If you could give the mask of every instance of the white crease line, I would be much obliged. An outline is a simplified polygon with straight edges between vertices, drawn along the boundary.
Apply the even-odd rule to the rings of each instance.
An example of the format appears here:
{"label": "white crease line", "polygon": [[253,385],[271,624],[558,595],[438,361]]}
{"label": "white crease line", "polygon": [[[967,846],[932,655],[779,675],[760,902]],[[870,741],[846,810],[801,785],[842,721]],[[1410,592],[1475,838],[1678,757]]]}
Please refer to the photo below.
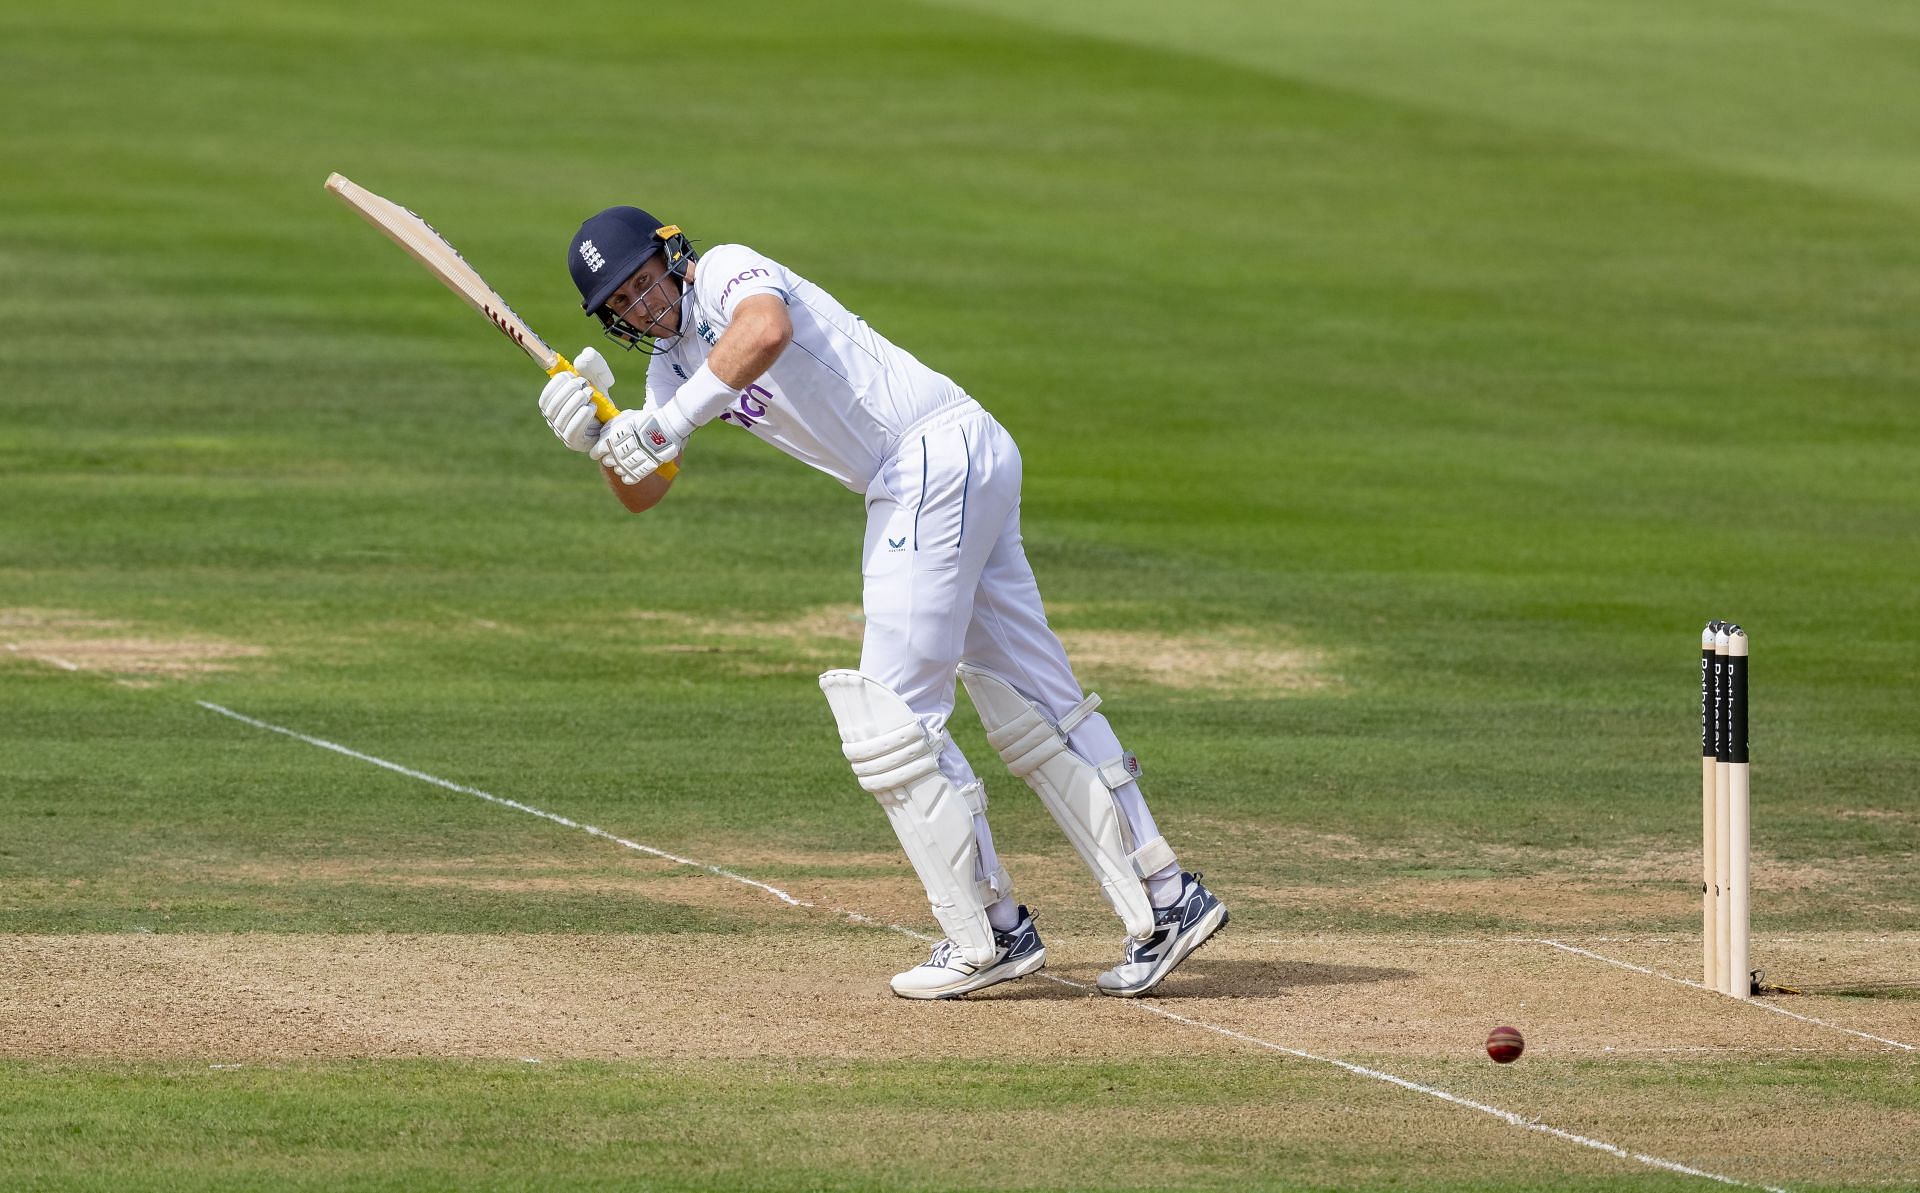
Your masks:
{"label": "white crease line", "polygon": [[19,653],[32,660],[50,663],[64,670],[71,672],[77,672],[82,669],[76,664],[56,656],[23,652],[16,643],[6,643],[5,648],[10,652]]}
{"label": "white crease line", "polygon": [[470,795],[588,833],[631,850],[707,871],[761,890],[792,906],[811,908],[813,904],[798,899],[783,890],[723,868],[681,856],[621,837],[602,829],[511,799],[459,784],[351,749],[342,745],[249,717],[217,704],[201,700],[195,702],[202,707],[246,724],[277,733],[456,792]]}
{"label": "white crease line", "polygon": [[[1385,941],[1400,945],[1452,944],[1459,945],[1542,944],[1543,938],[1520,935],[1489,936],[1411,937],[1404,933],[1382,932],[1320,932],[1295,935],[1241,938],[1255,943],[1289,945],[1324,943],[1330,939],[1349,941]],[[1797,944],[1824,946],[1840,944],[1920,944],[1920,934],[1908,933],[1873,937],[1751,937],[1753,943],[1770,945]],[[1652,944],[1697,943],[1697,938],[1627,936],[1623,937],[1569,937],[1564,939],[1589,944]]]}
{"label": "white crease line", "polygon": [[1486,937],[1477,936],[1443,937],[1422,936],[1411,938],[1404,934],[1388,933],[1350,933],[1324,932],[1320,933],[1291,936],[1248,938],[1238,938],[1253,943],[1284,945],[1322,943],[1332,939],[1347,941],[1362,940],[1388,941],[1397,944],[1460,944],[1481,945],[1522,943],[1527,944],[1537,943],[1537,938],[1518,936]]}
{"label": "white crease line", "polygon": [[[1508,1124],[1656,1168],[1737,1187],[1762,1189],[1767,1193],[1787,1193],[1781,1188],[1753,1183],[1699,1169],[1557,1128],[1527,1117],[1385,1072],[1301,1050],[1179,1014],[1140,999],[1129,999],[1133,1009],[1284,1055],[1331,1065],[1356,1075],[1380,1081],[1492,1116]],[[299,740],[452,791],[467,794],[597,836],[626,848],[701,869],[774,895],[791,907],[819,909],[779,889],[718,866],[687,859],[523,803],[462,785],[328,741],[250,717],[208,701],[196,701],[201,707],[246,724]],[[917,931],[834,907],[832,911],[854,922],[886,929],[924,943],[933,939]],[[1076,990],[1091,992],[1092,986],[1043,972],[1035,976]]]}
{"label": "white crease line", "polygon": [[[1876,937],[1766,937],[1754,935],[1749,938],[1753,944],[1793,944],[1817,946],[1836,944],[1910,944],[1920,943],[1920,933],[1895,933]],[[1698,948],[1699,940],[1698,935],[1682,939]]]}
{"label": "white crease line", "polygon": [[1554,1055],[1585,1054],[1666,1054],[1673,1053],[1768,1056],[1805,1053],[1826,1056],[1839,1052],[1884,1055],[1887,1049],[1855,1046],[1829,1047],[1789,1046],[1777,1047],[1755,1046],[1687,1046],[1657,1047],[1623,1046],[1569,1047],[1556,1045],[1553,1049]]}
{"label": "white crease line", "polygon": [[[1731,1001],[1907,1051],[1916,1051],[1915,1045],[1876,1035],[1787,1010],[1767,1002],[1751,999],[1729,999]],[[1533,942],[1592,959],[1627,970],[1658,978],[1708,993],[1719,994],[1701,983],[1674,976],[1550,939],[1538,939]]]}
{"label": "white crease line", "polygon": [[[1897,932],[1877,936],[1863,937],[1820,936],[1808,937],[1749,935],[1752,943],[1778,944],[1803,944],[1824,945],[1844,943],[1884,943],[1920,939],[1920,933]],[[1631,936],[1609,937],[1591,937],[1576,936],[1564,938],[1592,944],[1609,943],[1664,944],[1683,942],[1698,945],[1698,937]],[[1512,937],[1505,939],[1539,943],[1540,938]]]}
{"label": "white crease line", "polygon": [[1461,1097],[1436,1087],[1428,1086],[1385,1072],[1335,1058],[1321,1056],[1177,1014],[1153,1004],[1136,1000],[1133,1004],[1142,1010],[1184,1024],[1295,1057],[1330,1064],[1354,1074],[1389,1083],[1489,1115],[1512,1125],[1653,1167],[1738,1187],[1757,1188],[1773,1193],[1786,1193],[1777,1187],[1755,1184],[1650,1155],[1627,1150],[1616,1145],[1557,1128],[1487,1104]]}
{"label": "white crease line", "polygon": [[[1312,943],[1334,938],[1345,940],[1381,940],[1399,943],[1432,944],[1541,944],[1542,938],[1521,935],[1436,937],[1426,936],[1411,938],[1405,933],[1381,932],[1358,932],[1350,933],[1321,932],[1245,939],[1259,943],[1280,944]],[[1813,945],[1854,944],[1920,943],[1920,933],[1905,932],[1869,937],[1804,937],[1752,935],[1751,939],[1755,944],[1804,944]],[[1697,937],[1688,938],[1660,936],[1617,936],[1597,937],[1575,936],[1563,939],[1591,944],[1652,944],[1697,943]]]}

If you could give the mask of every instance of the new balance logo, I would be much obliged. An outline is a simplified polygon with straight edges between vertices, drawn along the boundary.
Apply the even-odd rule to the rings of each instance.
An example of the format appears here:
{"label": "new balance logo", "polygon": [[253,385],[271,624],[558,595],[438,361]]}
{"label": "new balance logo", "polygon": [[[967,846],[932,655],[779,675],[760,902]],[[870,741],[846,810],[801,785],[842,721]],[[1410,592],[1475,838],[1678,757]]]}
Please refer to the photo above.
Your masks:
{"label": "new balance logo", "polygon": [[605,259],[591,240],[587,240],[580,243],[579,251],[584,261],[588,266],[591,272],[597,273],[604,267]]}

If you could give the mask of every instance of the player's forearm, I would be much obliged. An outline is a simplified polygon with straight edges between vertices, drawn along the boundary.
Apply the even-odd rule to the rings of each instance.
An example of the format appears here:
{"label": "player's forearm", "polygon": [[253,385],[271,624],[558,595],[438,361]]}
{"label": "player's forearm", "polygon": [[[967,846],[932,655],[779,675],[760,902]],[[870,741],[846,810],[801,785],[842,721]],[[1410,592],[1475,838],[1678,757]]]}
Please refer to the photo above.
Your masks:
{"label": "player's forearm", "polygon": [[630,512],[636,513],[645,512],[663,499],[672,484],[672,478],[663,477],[657,472],[636,484],[628,485],[611,469],[602,464],[603,476],[624,507]]}
{"label": "player's forearm", "polygon": [[708,366],[718,378],[737,389],[753,383],[770,368],[791,341],[792,327],[784,306],[778,299],[770,298],[763,302],[755,298],[744,303],[734,322],[720,338],[709,357]]}
{"label": "player's forearm", "polygon": [[792,327],[783,302],[775,296],[759,295],[746,298],[740,305],[730,326],[721,336],[706,361],[658,411],[663,427],[682,441],[698,427],[715,418],[732,405],[738,392],[758,379],[773,365],[792,338]]}

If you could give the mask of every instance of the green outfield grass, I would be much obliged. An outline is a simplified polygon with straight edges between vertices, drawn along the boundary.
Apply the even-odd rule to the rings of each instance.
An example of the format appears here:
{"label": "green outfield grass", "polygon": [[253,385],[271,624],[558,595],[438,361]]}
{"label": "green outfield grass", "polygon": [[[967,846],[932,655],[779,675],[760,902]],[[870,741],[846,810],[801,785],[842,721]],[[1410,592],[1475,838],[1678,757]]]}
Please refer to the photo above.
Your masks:
{"label": "green outfield grass", "polygon": [[[578,1188],[1055,1188],[1332,1189],[1358,1186],[1500,1191],[1694,1188],[1698,1178],[1642,1169],[1619,1175],[1606,1160],[1531,1140],[1519,1146],[1530,1166],[1492,1175],[1484,1167],[1503,1139],[1492,1125],[1469,1133],[1446,1155],[1430,1151],[1439,1108],[1408,1114],[1392,1092],[1359,1088],[1341,1075],[1304,1076],[1256,1058],[1250,1061],[1071,1065],[732,1063],[640,1068],[584,1062],[279,1066],[210,1071],[206,1066],[0,1066],[17,1140],[13,1174],[45,1189],[177,1188],[518,1188],[559,1183]],[[1913,1108],[1912,1089],[1889,1088],[1879,1068],[1840,1061],[1830,1069],[1713,1073],[1747,1096],[1790,1099],[1824,1113],[1844,1081],[1858,1084],[1844,1099],[1863,1109]],[[1683,1113],[1672,1065],[1607,1070],[1602,1081],[1635,1087],[1647,1120]],[[1208,1116],[1202,1129],[1165,1111],[1169,1096]],[[1158,1158],[1152,1171],[1129,1171],[1123,1157],[1145,1151]],[[1557,1075],[1566,1084],[1587,1085],[1595,1074],[1574,1066]],[[1061,1151],[1032,1145],[1045,1137],[1071,1137],[1078,1146]]]}
{"label": "green outfield grass", "polygon": [[[562,352],[590,338],[560,261],[568,233],[602,205],[637,201],[706,244],[744,240],[807,275],[995,410],[1024,449],[1026,543],[1060,629],[1129,643],[1304,652],[1315,684],[1173,686],[1116,663],[1087,666],[1176,846],[1234,901],[1237,931],[1695,931],[1697,630],[1731,615],[1753,633],[1754,830],[1758,932],[1910,933],[1920,928],[1920,568],[1920,263],[1915,22],[1889,5],[1532,5],[1510,0],[1263,6],[965,2],[907,5],[746,3],[652,19],[481,4],[79,3],[0,12],[0,149],[0,645],[0,848],[0,933],[617,933],[645,926],[735,940],[791,930],[688,890],[604,895],[632,859],[602,842],[218,717],[200,699],[777,883],[910,885],[883,818],[849,780],[812,672],[858,658],[846,634],[797,632],[858,602],[859,499],[742,435],[703,432],[667,505],[631,519],[537,418],[538,372],[319,186],[332,169],[424,212]],[[877,1144],[856,1163],[837,1148],[876,1103],[1021,1114],[1083,1101],[1103,1070],[1041,1066],[954,1093],[912,1062],[790,1082],[776,1062],[514,1069],[470,1061],[331,1063],[216,1082],[202,1071],[64,1059],[17,1054],[1,1078],[34,1183],[106,1188],[151,1156],[170,1185],[447,1185],[932,1187],[925,1149]],[[1490,1127],[1475,1164],[1422,1175],[1390,1139],[1395,1093],[1379,1092],[1380,1144],[1269,1132],[1233,1159],[1183,1151],[1164,1182],[1199,1187],[1604,1187],[1670,1179],[1581,1159],[1557,1176]],[[1346,1086],[1253,1058],[1164,1078],[1197,1098],[1338,1106]],[[1872,1117],[1912,1109],[1907,1061],[1802,1059],[1823,1095]],[[1044,813],[991,769],[996,830],[1014,860],[1066,858]],[[1113,1187],[1076,1164],[1122,1147],[1109,1132],[1067,1133],[1058,1153],[1005,1185]],[[434,864],[544,880],[524,889],[403,881]],[[395,1149],[381,1108],[419,1099],[433,1129]],[[665,1114],[673,1141],[630,1153],[617,1123]],[[1531,882],[1576,884],[1587,902],[1509,902]],[[1884,973],[1800,975],[1874,986],[1916,962],[1890,953]],[[306,1112],[339,1119],[305,1143],[277,1132]],[[964,702],[954,732],[980,763],[992,761]],[[177,1133],[145,1111],[189,1088]],[[1731,1096],[1755,1076],[1728,1058],[1711,1070]],[[1102,922],[1090,900],[1055,913],[1075,930]],[[1129,1057],[1114,1079],[1154,1085],[1152,1065]],[[918,1121],[887,1109],[870,1141]],[[737,1157],[699,1158],[739,1127]]]}

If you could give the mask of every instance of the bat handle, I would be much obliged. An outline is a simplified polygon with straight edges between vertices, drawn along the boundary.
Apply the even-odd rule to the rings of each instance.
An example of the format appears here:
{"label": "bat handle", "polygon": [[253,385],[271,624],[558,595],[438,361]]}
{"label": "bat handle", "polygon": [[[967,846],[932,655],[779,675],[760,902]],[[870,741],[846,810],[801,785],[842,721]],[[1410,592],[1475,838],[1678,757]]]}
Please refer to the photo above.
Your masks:
{"label": "bat handle", "polygon": [[[606,394],[596,387],[591,391],[597,416],[603,424],[610,422],[622,412]],[[548,370],[548,376],[556,376],[564,372],[581,375],[568,358],[555,353],[555,366]],[[669,482],[677,476],[679,468],[676,462],[670,461],[656,469],[658,475]]]}

